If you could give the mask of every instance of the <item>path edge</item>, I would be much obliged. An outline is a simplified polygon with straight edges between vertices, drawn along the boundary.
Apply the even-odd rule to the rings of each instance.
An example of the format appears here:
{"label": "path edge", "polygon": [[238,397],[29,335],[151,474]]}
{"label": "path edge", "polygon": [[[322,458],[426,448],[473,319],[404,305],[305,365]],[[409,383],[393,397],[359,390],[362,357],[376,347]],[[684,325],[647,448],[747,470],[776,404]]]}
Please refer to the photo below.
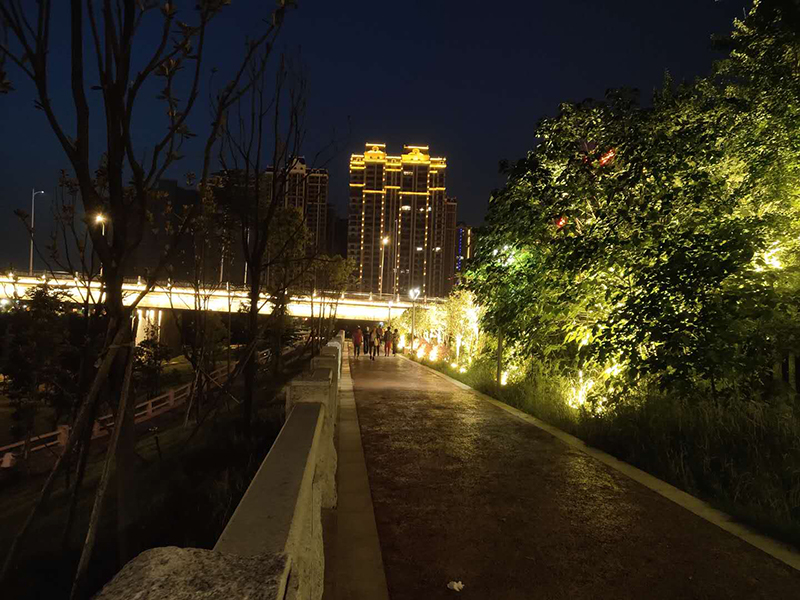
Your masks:
{"label": "path edge", "polygon": [[593,447],[587,445],[584,441],[522,411],[476,390],[470,386],[426,365],[413,360],[403,355],[397,355],[425,369],[460,388],[471,392],[488,402],[518,418],[545,431],[569,446],[579,450],[707,521],[762,551],[790,567],[800,571],[800,553],[788,544],[754,531],[733,519],[730,515],[713,507],[706,502],[644,471]]}
{"label": "path edge", "polygon": [[333,600],[389,600],[388,586],[375,516],[371,490],[364,452],[353,381],[350,373],[351,343],[346,341],[347,356],[343,358],[340,385],[338,441],[339,462],[337,476],[338,495],[335,570],[333,586]]}

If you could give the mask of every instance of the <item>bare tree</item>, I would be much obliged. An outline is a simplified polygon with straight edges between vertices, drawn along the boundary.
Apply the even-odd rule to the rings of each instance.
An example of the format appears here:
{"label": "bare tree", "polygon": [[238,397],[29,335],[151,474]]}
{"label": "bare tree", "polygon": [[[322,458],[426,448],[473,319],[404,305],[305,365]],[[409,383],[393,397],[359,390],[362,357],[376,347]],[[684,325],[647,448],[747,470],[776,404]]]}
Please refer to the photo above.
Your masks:
{"label": "bare tree", "polygon": [[[314,258],[305,249],[306,228],[302,213],[298,219],[286,205],[286,197],[292,186],[303,182],[292,179],[293,172],[299,163],[305,139],[306,79],[285,56],[281,56],[274,81],[269,80],[266,69],[253,67],[250,72],[251,85],[247,93],[229,113],[219,157],[224,170],[223,181],[218,192],[226,209],[236,223],[247,272],[246,286],[248,295],[247,332],[249,345],[257,343],[263,329],[259,327],[259,314],[264,305],[269,302],[278,327],[277,339],[279,340],[291,289],[302,281]],[[257,361],[253,356],[244,364],[245,394],[242,403],[242,421],[244,433],[249,434],[256,390]],[[314,155],[313,164],[332,151],[336,143],[332,142]],[[279,360],[280,347],[273,352],[273,360]]]}
{"label": "bare tree", "polygon": [[[99,228],[89,228],[89,237],[102,265],[107,332],[92,383],[77,412],[74,432],[53,468],[32,511],[13,542],[3,567],[3,577],[7,576],[26,533],[52,489],[53,481],[90,423],[102,388],[110,398],[121,399],[127,396],[125,372],[131,359],[131,312],[156,283],[198,211],[199,202],[171,232],[170,237],[144,287],[130,305],[123,301],[123,279],[153,213],[164,209],[157,202],[156,184],[169,167],[181,158],[181,149],[194,136],[186,122],[196,106],[204,76],[204,55],[212,23],[229,2],[225,0],[200,0],[196,5],[192,24],[179,20],[176,3],[151,0],[71,0],[68,6],[47,0],[32,3],[25,0],[0,0],[0,19],[7,34],[0,44],[0,92],[13,89],[3,69],[6,62],[12,64],[35,85],[38,108],[42,110],[69,162],[79,190],[84,215],[107,214],[115,233],[110,239]],[[241,62],[225,83],[214,90],[210,126],[203,148],[203,163],[197,186],[202,196],[209,193],[207,182],[214,146],[222,132],[226,113],[253,84],[253,63],[256,70],[266,68],[266,60],[252,61],[268,52],[282,25],[288,1],[271,12],[257,36],[246,41]],[[128,557],[127,531],[135,516],[133,401],[124,409],[118,400],[116,453],[118,528],[122,561]],[[137,147],[134,134],[136,107],[140,105],[142,91],[156,78],[164,85],[158,98],[164,104],[165,130],[149,149]],[[71,100],[68,106],[55,106],[50,93],[52,76],[47,59],[58,48],[51,48],[51,29],[62,24],[69,28],[70,40],[66,51],[70,60]],[[134,60],[134,51],[143,45],[142,31],[153,24],[161,30],[159,41],[141,62]],[[106,145],[95,155],[89,148],[98,128],[105,133]],[[87,95],[93,91],[102,96],[100,114],[92,116]],[[102,510],[105,488],[101,488],[94,511]],[[83,554],[91,552],[93,539],[88,535]],[[66,123],[63,114],[75,114],[75,124]]]}

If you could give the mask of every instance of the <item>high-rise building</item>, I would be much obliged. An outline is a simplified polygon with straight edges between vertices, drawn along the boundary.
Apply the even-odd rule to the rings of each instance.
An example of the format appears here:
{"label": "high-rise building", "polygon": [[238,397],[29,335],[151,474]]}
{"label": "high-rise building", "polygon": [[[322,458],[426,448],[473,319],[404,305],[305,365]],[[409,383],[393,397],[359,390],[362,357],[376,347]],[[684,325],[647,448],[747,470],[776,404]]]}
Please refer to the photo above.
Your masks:
{"label": "high-rise building", "polygon": [[358,291],[403,295],[413,288],[419,288],[422,296],[443,296],[448,293],[452,278],[451,261],[447,254],[449,224],[455,236],[456,200],[446,198],[446,158],[430,157],[428,146],[404,145],[404,153],[398,156],[388,155],[383,143],[367,143],[365,153],[352,155],[350,161],[350,191],[348,225],[348,256],[355,257],[358,267]]}
{"label": "high-rise building", "polygon": [[468,226],[463,222],[459,222],[456,227],[455,232],[455,245],[453,254],[454,258],[454,273],[455,283],[458,283],[466,267],[468,262],[472,257],[474,253],[475,243],[475,235],[472,227]]}
{"label": "high-rise building", "polygon": [[[284,206],[300,209],[303,213],[310,236],[309,245],[310,252],[325,252],[327,246],[328,206],[328,183],[329,177],[327,169],[314,169],[307,166],[303,157],[295,160],[285,179]],[[264,174],[266,186],[265,197],[270,198],[272,194],[272,183],[273,173],[270,167]]]}

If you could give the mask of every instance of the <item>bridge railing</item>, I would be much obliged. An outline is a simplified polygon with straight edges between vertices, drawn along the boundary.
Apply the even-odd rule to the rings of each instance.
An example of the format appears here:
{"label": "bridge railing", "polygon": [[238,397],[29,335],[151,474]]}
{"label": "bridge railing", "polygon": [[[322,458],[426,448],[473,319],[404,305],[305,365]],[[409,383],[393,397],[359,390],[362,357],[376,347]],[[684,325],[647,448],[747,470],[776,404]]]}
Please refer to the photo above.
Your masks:
{"label": "bridge railing", "polygon": [[[10,467],[14,462],[13,458],[5,458],[5,454],[24,454],[28,444],[27,452],[31,453],[57,446],[64,448],[71,432],[70,426],[61,425],[56,430],[32,437],[28,440],[23,440],[15,443],[0,447],[0,457],[4,457],[2,467]],[[165,393],[151,399],[138,403],[135,408],[135,422],[140,423],[151,419],[184,404],[191,393],[192,382],[172,389]],[[92,439],[100,438],[107,435],[114,429],[114,414],[110,413],[96,419],[94,424]],[[228,373],[227,365],[214,370],[209,374],[212,381],[218,382],[226,377]]]}
{"label": "bridge railing", "polygon": [[286,420],[278,436],[222,533],[213,550],[171,547],[150,549],[130,561],[94,600],[117,600],[130,597],[134,592],[143,597],[172,597],[243,598],[255,595],[264,600],[318,600],[322,598],[325,566],[322,511],[337,507],[336,479],[337,455],[334,444],[344,332],[340,332],[312,361],[312,367],[289,382],[286,399]]}

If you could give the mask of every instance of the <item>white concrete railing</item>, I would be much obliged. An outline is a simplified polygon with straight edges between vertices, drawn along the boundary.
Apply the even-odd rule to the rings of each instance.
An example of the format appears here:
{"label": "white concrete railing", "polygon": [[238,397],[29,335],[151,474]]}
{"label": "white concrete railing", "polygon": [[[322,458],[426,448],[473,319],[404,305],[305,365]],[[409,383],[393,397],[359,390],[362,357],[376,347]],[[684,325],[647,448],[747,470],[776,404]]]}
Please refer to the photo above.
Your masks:
{"label": "white concrete railing", "polygon": [[340,332],[312,361],[311,369],[292,380],[287,387],[286,422],[212,551],[171,547],[148,550],[129,562],[97,596],[94,600],[120,600],[135,597],[199,597],[232,600],[255,598],[266,600],[318,600],[322,597],[324,582],[324,560],[322,526],[322,508],[335,508],[337,501],[335,479],[337,464],[334,436],[338,411],[338,382],[340,378],[344,332]]}
{"label": "white concrete railing", "polygon": [[[72,429],[67,425],[61,425],[54,431],[32,437],[29,441],[23,440],[15,443],[0,447],[0,468],[5,468],[13,466],[15,453],[24,454],[26,442],[29,444],[28,452],[34,452],[55,446],[63,448],[66,444]],[[192,382],[172,389],[161,395],[137,404],[135,408],[135,422],[140,423],[153,418],[184,404],[190,394]],[[113,430],[114,422],[114,414],[108,414],[97,418],[93,426],[92,440],[109,434]],[[223,366],[210,373],[212,381],[218,382],[226,377],[228,373],[228,366]]]}

